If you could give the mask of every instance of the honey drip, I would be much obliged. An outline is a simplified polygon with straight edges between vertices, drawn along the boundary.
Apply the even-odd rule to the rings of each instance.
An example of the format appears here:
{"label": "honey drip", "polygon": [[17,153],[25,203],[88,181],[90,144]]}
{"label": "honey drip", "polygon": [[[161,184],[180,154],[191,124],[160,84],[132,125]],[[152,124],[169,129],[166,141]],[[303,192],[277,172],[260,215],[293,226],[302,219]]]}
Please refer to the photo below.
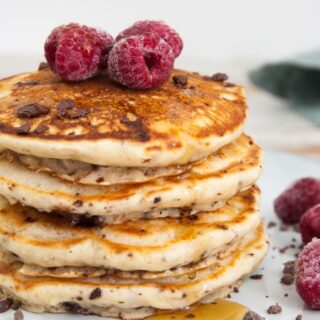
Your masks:
{"label": "honey drip", "polygon": [[248,308],[237,303],[229,301],[220,300],[215,303],[211,304],[200,305],[194,308],[182,311],[164,314],[160,314],[153,316],[147,318],[147,320],[243,320],[245,315],[249,310]]}

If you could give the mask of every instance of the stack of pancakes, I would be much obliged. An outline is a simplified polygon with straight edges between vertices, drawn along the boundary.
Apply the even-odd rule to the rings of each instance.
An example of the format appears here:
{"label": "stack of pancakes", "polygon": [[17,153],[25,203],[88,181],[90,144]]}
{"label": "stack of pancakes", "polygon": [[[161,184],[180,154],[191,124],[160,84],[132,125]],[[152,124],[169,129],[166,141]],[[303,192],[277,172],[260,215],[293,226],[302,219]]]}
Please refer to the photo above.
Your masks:
{"label": "stack of pancakes", "polygon": [[134,319],[143,318],[159,310],[176,310],[201,302],[209,302],[226,296],[260,263],[267,251],[267,240],[259,212],[259,191],[255,184],[261,170],[262,151],[249,136],[242,133],[247,113],[247,107],[242,88],[225,82],[215,82],[198,74],[175,70],[172,76],[189,78],[186,86],[179,85],[171,79],[160,88],[143,91],[136,91],[123,88],[103,77],[80,83],[69,84],[58,80],[47,68],[36,72],[11,77],[0,81],[0,188],[1,200],[0,223],[0,293],[24,308],[35,312],[78,313]]}

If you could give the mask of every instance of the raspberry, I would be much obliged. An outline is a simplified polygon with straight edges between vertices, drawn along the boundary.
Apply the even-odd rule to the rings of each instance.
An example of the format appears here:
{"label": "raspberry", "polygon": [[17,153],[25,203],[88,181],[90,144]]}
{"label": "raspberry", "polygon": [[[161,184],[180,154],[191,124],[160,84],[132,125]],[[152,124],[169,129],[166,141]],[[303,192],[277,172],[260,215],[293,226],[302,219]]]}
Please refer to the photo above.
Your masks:
{"label": "raspberry", "polygon": [[159,86],[165,82],[169,77],[174,63],[174,55],[170,45],[157,35],[153,34],[147,34],[145,35],[133,36],[123,39],[116,43],[110,53],[108,64],[108,70],[111,78],[116,81],[127,87],[137,89],[145,89]]}
{"label": "raspberry", "polygon": [[52,71],[58,75],[62,79],[68,81],[78,81],[85,80],[95,75],[98,71],[107,67],[107,61],[110,49],[113,43],[113,37],[106,32],[74,23],[69,24],[60,26],[54,29],[48,37],[45,43],[45,56]]}
{"label": "raspberry", "polygon": [[294,183],[293,185],[286,190],[275,200],[274,205],[275,211],[278,216],[283,222],[288,223],[298,223],[301,217],[305,211],[319,203],[320,203],[320,180],[312,178],[302,178]]}
{"label": "raspberry", "polygon": [[311,208],[304,213],[300,221],[300,229],[302,236],[303,241],[305,244],[309,243],[312,239],[314,237],[320,238],[320,204]]}
{"label": "raspberry", "polygon": [[173,29],[164,23],[160,21],[145,20],[143,21],[139,21],[134,24],[130,27],[121,32],[116,38],[116,42],[122,39],[130,36],[143,35],[147,33],[152,33],[157,35],[167,42],[171,47],[174,53],[174,56],[177,57],[179,56],[183,48],[183,42],[178,33]]}
{"label": "raspberry", "polygon": [[298,258],[297,268],[296,287],[299,294],[306,304],[313,309],[320,309],[320,239],[314,238],[311,242],[307,244],[300,254]]}

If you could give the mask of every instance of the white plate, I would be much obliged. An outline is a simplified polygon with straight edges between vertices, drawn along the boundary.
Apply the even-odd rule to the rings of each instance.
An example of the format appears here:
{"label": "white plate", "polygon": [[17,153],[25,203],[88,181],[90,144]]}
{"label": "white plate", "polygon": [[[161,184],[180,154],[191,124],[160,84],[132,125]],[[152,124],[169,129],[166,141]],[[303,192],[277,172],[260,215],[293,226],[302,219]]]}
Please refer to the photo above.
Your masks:
{"label": "white plate", "polygon": [[[240,289],[240,293],[232,295],[232,300],[239,302],[249,307],[256,312],[267,319],[288,320],[294,319],[298,314],[302,314],[305,320],[320,320],[320,311],[311,311],[304,307],[303,303],[296,294],[294,285],[289,286],[285,286],[280,283],[281,276],[284,262],[294,259],[294,254],[298,251],[290,249],[283,254],[279,253],[278,248],[282,248],[290,244],[293,237],[297,239],[297,246],[300,246],[300,235],[294,231],[279,232],[279,222],[275,216],[273,210],[273,201],[279,194],[283,190],[296,179],[306,176],[314,176],[319,175],[320,169],[320,162],[316,160],[289,154],[277,152],[269,152],[266,156],[264,172],[260,180],[259,184],[262,190],[262,196],[261,211],[267,224],[270,221],[276,221],[278,226],[267,230],[271,240],[271,247],[268,255],[260,269],[255,271],[254,274],[263,274],[263,278],[260,280],[247,279],[244,284]],[[40,315],[24,312],[25,320],[94,320],[101,319],[93,316],[65,315],[58,315],[50,314]],[[268,307],[277,302],[282,306],[283,310],[281,314],[275,315],[269,315],[265,312]],[[0,320],[13,320],[12,312],[8,312],[0,315]],[[283,297],[287,293],[289,297]],[[272,250],[273,246],[278,249]]]}

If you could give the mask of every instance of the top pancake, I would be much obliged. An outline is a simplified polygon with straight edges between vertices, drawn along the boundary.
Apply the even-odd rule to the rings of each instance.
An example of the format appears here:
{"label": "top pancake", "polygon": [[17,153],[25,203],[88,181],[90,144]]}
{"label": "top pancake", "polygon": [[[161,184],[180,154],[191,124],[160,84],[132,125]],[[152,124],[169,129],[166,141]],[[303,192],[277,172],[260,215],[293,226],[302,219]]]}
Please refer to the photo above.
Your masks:
{"label": "top pancake", "polygon": [[[40,71],[13,76],[0,81],[0,147],[10,149],[19,153],[41,157],[76,160],[104,166],[141,167],[160,167],[185,164],[204,157],[232,141],[241,134],[246,117],[247,106],[242,88],[221,82],[210,81],[197,74],[178,70],[173,71],[167,83],[155,89],[141,91],[126,89],[111,81],[105,75],[88,81],[70,84],[60,81],[48,68]],[[48,108],[48,113],[30,118],[18,117],[17,109],[33,103],[38,103]],[[184,88],[179,87],[172,82],[172,75],[188,75],[188,85]],[[59,107],[59,102],[71,100],[71,106],[64,102],[70,109]]]}

